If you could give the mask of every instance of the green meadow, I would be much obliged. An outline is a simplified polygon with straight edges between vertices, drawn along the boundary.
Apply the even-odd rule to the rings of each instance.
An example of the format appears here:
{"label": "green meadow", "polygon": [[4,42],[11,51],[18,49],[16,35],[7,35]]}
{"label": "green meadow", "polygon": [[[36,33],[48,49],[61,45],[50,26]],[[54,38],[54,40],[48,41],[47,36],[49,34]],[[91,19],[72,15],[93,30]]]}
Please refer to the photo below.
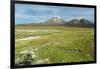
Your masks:
{"label": "green meadow", "polygon": [[20,26],[16,26],[15,33],[15,63],[20,65],[31,64],[45,64],[60,63],[64,63],[79,62],[94,61],[94,28],[86,28],[74,27],[58,26],[33,26],[29,25],[31,26],[18,25]]}

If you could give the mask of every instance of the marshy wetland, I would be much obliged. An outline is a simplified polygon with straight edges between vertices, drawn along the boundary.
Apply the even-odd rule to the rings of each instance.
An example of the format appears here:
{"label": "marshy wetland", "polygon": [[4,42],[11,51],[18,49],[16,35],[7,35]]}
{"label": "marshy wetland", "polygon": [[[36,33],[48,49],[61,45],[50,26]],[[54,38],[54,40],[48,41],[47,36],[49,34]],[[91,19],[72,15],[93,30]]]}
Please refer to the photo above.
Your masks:
{"label": "marshy wetland", "polygon": [[94,61],[94,28],[89,28],[73,27],[57,26],[24,26],[18,25],[20,26],[16,26],[15,31],[15,63],[19,65],[32,64],[44,64],[61,63],[66,63],[77,62]]}

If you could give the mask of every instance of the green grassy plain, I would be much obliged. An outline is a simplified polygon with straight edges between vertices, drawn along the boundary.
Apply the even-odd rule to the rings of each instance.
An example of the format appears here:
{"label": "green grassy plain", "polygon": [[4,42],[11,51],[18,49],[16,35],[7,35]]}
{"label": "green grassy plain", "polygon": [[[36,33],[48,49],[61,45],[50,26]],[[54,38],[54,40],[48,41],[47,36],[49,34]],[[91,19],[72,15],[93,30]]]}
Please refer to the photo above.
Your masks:
{"label": "green grassy plain", "polygon": [[[18,64],[21,59],[22,59],[20,55],[19,54],[24,51],[30,51],[34,52],[35,58],[34,56],[34,61],[30,62],[33,64],[45,64],[60,63],[64,63],[77,62],[94,61],[94,28],[85,28],[73,27],[57,26],[16,26],[15,39],[16,37],[15,42],[15,63]],[[19,39],[27,38],[30,37],[41,37],[36,39],[21,40],[17,41]],[[45,31],[45,30],[49,30],[50,31]],[[38,31],[36,31],[36,30],[40,30]],[[35,31],[34,33],[34,29]]]}

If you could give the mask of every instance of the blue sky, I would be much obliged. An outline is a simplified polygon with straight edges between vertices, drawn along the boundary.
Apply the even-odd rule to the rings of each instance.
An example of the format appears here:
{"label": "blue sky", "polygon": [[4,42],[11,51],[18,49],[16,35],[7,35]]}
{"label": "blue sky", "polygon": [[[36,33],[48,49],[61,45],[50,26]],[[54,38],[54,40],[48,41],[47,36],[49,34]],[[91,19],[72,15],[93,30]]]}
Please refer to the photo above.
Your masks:
{"label": "blue sky", "polygon": [[39,5],[35,5],[21,4],[16,4],[15,7],[15,22],[16,24],[20,24],[27,23],[25,24],[30,23],[36,23],[43,22],[49,19],[50,18],[52,18],[54,16],[59,16],[63,18],[64,20],[68,21],[72,19],[79,19],[84,18],[89,20],[93,22],[94,22],[94,8],[87,8],[73,7],[67,7],[55,6],[51,6]]}

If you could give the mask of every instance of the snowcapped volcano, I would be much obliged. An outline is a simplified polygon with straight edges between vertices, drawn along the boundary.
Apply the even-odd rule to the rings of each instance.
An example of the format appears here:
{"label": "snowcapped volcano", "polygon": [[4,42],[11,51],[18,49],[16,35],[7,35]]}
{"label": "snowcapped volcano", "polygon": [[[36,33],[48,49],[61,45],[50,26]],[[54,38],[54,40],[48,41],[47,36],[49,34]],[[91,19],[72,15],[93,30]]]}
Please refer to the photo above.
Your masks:
{"label": "snowcapped volcano", "polygon": [[63,18],[59,16],[58,16],[54,16],[51,18]]}
{"label": "snowcapped volcano", "polygon": [[46,23],[51,24],[61,24],[66,23],[65,19],[64,21],[62,17],[58,16],[53,16],[53,17],[46,21]]}

